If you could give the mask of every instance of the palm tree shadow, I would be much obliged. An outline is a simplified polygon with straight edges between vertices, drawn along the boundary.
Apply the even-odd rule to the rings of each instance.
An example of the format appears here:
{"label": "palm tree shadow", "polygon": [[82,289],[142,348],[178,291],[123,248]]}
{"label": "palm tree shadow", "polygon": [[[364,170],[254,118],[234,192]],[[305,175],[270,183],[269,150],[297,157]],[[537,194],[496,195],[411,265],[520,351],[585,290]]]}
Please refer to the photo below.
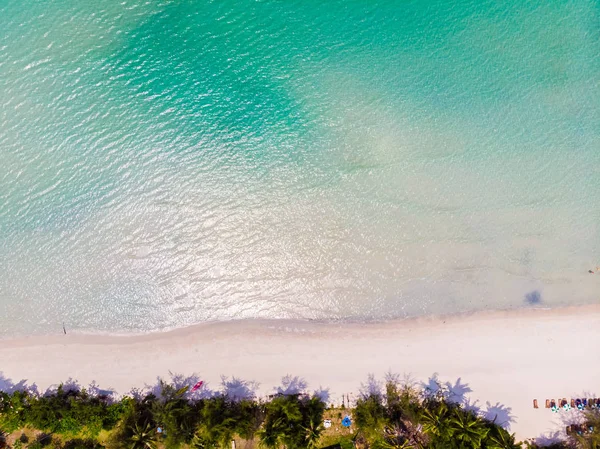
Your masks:
{"label": "palm tree shadow", "polygon": [[445,385],[448,393],[447,400],[459,404],[464,404],[468,401],[466,395],[472,392],[472,390],[467,383],[462,383],[462,379],[459,377],[454,384],[447,381]]}
{"label": "palm tree shadow", "polygon": [[14,393],[16,391],[25,391],[31,393],[29,394],[38,395],[39,391],[37,385],[34,383],[30,385],[27,384],[27,379],[23,379],[16,383],[15,383],[9,378],[5,376],[3,372],[0,371],[0,391],[10,394]]}
{"label": "palm tree shadow", "polygon": [[360,395],[364,398],[371,396],[382,396],[382,383],[376,380],[375,376],[373,374],[369,374],[366,383],[361,383],[359,390]]}
{"label": "palm tree shadow", "polygon": [[512,408],[503,405],[497,402],[494,406],[490,402],[486,402],[486,410],[481,411],[481,415],[489,421],[493,422],[506,429],[510,429],[510,424],[515,422],[515,418],[512,412]]}
{"label": "palm tree shadow", "polygon": [[545,446],[549,446],[563,441],[560,430],[553,432],[548,432],[545,434],[541,435],[535,439],[535,443],[541,447]]}
{"label": "palm tree shadow", "polygon": [[473,391],[468,384],[462,382],[462,378],[458,378],[454,383],[448,382],[442,383],[439,378],[436,372],[425,382],[420,384],[426,396],[440,398],[460,405],[466,410],[471,411],[489,421],[493,422],[506,429],[510,429],[510,424],[515,422],[516,418],[512,413],[512,408],[506,406],[498,402],[493,405],[487,401],[485,408],[480,407],[477,401],[472,402],[468,395]]}
{"label": "palm tree shadow", "polygon": [[129,391],[128,394],[139,400],[151,395],[163,400],[163,391],[165,384],[171,385],[177,390],[187,387],[189,388],[185,393],[184,397],[188,399],[202,399],[214,397],[216,393],[208,388],[205,382],[201,388],[191,392],[191,388],[196,384],[201,381],[200,377],[195,373],[189,376],[175,373],[169,371],[169,379],[164,379],[159,376],[156,379],[156,383],[151,385],[147,384],[142,388],[134,388]]}
{"label": "palm tree shadow", "polygon": [[434,397],[439,395],[443,395],[444,391],[444,388],[440,380],[439,381],[438,373],[434,373],[426,382],[421,382],[421,386],[426,396],[430,397]]}
{"label": "palm tree shadow", "polygon": [[87,390],[91,395],[95,396],[111,401],[118,396],[115,390],[111,388],[112,389],[101,389],[98,384],[93,380],[92,383],[88,386]]}
{"label": "palm tree shadow", "polygon": [[302,378],[295,376],[287,375],[282,378],[282,382],[281,386],[275,388],[276,393],[282,395],[295,395],[303,393],[306,389],[308,385],[306,381]]}
{"label": "palm tree shadow", "polygon": [[324,403],[328,403],[330,399],[330,392],[328,388],[326,389],[321,388],[323,387],[319,387],[319,389],[315,390],[313,394],[313,396],[318,398]]}
{"label": "palm tree shadow", "polygon": [[224,376],[223,375],[221,384],[222,388],[222,393],[230,399],[237,401],[245,399],[255,399],[259,385],[256,381],[245,381],[232,376],[231,380]]}
{"label": "palm tree shadow", "polygon": [[82,388],[78,381],[74,380],[73,378],[69,377],[66,381],[60,383],[60,384],[50,385],[42,395],[47,396],[52,395],[56,393],[59,386],[60,385],[64,392],[80,391]]}
{"label": "palm tree shadow", "polygon": [[453,383],[449,382],[442,383],[438,376],[438,373],[434,373],[426,382],[421,383],[421,386],[426,396],[433,397],[438,397],[447,401],[450,402],[466,406],[468,405],[471,408],[476,408],[475,404],[470,404],[467,394],[472,392],[472,390],[467,383],[463,383],[460,377]]}

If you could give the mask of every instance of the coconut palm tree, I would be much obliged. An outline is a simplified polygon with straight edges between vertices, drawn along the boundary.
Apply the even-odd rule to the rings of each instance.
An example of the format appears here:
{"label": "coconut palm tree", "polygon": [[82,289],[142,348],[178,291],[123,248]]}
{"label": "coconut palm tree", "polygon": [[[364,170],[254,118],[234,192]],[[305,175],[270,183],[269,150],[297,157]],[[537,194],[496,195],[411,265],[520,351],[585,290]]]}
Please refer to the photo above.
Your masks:
{"label": "coconut palm tree", "polygon": [[176,429],[180,420],[189,410],[189,405],[183,396],[189,390],[187,386],[177,390],[172,386],[161,380],[161,393],[162,399],[158,399],[153,400],[150,407],[153,419],[157,423],[172,430]]}
{"label": "coconut palm tree", "polygon": [[451,441],[455,431],[455,427],[451,425],[450,421],[451,413],[446,403],[442,401],[442,402],[424,409],[421,418],[423,429],[424,432],[433,438],[444,442]]}
{"label": "coconut palm tree", "polygon": [[315,448],[317,443],[324,428],[322,423],[323,421],[323,416],[325,408],[325,403],[318,397],[315,396],[311,398],[300,402],[303,423],[302,427],[305,432],[304,442],[306,447],[310,449]]}
{"label": "coconut palm tree", "polygon": [[263,427],[259,430],[258,435],[263,445],[268,448],[277,448],[283,445],[288,448],[302,447],[306,437],[305,430],[302,425],[303,416],[300,407],[300,401],[295,397],[279,397],[274,399],[266,405],[266,414]]}
{"label": "coconut palm tree", "polygon": [[281,441],[283,437],[285,429],[282,428],[283,426],[280,420],[273,422],[266,422],[265,424],[257,433],[261,443],[263,446],[269,449],[276,449],[281,446]]}
{"label": "coconut palm tree", "polygon": [[252,440],[256,431],[259,429],[263,419],[263,407],[258,403],[251,400],[245,399],[235,403],[236,429],[236,433],[243,439],[248,440]]}
{"label": "coconut palm tree", "polygon": [[129,439],[130,445],[130,449],[156,449],[156,439],[155,432],[150,423],[146,423],[143,427],[138,422],[134,426],[130,427],[132,433]]}
{"label": "coconut palm tree", "polygon": [[206,402],[201,412],[200,428],[205,439],[208,442],[225,447],[230,443],[234,436],[237,422],[234,413],[234,408],[235,404],[224,397],[217,397],[211,399]]}
{"label": "coconut palm tree", "polygon": [[317,443],[324,428],[320,421],[316,421],[311,418],[308,425],[304,427],[305,433],[305,441],[307,449],[313,449],[317,448]]}
{"label": "coconut palm tree", "polygon": [[488,440],[487,447],[490,449],[521,449],[521,444],[516,444],[514,434],[510,434],[510,433],[499,426],[494,424],[489,432],[487,442]]}
{"label": "coconut palm tree", "polygon": [[208,440],[202,435],[200,433],[196,433],[192,439],[190,444],[191,448],[196,449],[215,449],[218,447],[215,443]]}
{"label": "coconut palm tree", "polygon": [[453,433],[453,437],[467,447],[471,447],[475,449],[481,447],[481,442],[485,439],[489,432],[489,428],[484,425],[483,421],[477,418],[474,414],[458,409],[450,421],[450,423],[454,430]]}

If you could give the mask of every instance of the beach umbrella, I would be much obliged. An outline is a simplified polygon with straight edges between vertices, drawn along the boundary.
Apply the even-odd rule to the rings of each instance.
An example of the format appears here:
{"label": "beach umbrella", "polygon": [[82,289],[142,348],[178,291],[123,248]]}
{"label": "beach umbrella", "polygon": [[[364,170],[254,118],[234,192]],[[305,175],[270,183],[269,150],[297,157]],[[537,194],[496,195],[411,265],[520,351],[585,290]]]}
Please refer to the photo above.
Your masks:
{"label": "beach umbrella", "polygon": [[347,428],[351,426],[351,420],[349,416],[346,416],[342,421],[342,426],[346,427]]}

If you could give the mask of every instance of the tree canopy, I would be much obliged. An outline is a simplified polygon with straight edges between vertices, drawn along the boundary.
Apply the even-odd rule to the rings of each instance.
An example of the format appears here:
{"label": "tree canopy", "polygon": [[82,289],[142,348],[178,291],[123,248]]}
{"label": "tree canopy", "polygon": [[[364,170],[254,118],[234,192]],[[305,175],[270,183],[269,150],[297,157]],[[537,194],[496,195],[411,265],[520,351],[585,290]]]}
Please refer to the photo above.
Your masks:
{"label": "tree canopy", "polygon": [[[388,380],[384,390],[363,394],[351,408],[331,408],[318,395],[300,394],[278,394],[265,401],[252,398],[232,398],[225,394],[217,394],[192,400],[187,387],[179,388],[165,382],[160,383],[158,392],[126,396],[114,401],[105,396],[92,394],[84,389],[59,386],[56,391],[42,395],[27,391],[0,393],[0,449],[40,449],[44,447],[51,449],[209,449],[230,448],[232,441],[245,442],[251,447],[262,447],[268,449],[314,449],[322,447],[369,449],[497,449],[536,448],[534,443],[520,443],[506,430],[439,392],[435,394],[395,380]],[[597,408],[584,411],[584,423],[570,429],[568,442],[554,444],[556,448],[600,449],[600,413]],[[351,428],[344,430],[340,422],[345,415],[351,417]],[[326,417],[333,426],[323,426]]]}

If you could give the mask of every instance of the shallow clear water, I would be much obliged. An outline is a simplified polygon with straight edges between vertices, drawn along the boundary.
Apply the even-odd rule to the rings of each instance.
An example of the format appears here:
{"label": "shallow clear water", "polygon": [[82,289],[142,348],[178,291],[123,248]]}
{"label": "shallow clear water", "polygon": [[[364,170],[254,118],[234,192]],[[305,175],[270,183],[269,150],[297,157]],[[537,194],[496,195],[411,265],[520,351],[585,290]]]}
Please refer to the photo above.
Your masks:
{"label": "shallow clear water", "polygon": [[0,0],[0,335],[61,331],[63,320],[69,329],[115,332],[148,331],[187,325],[207,320],[256,317],[332,319],[375,319],[536,305],[549,306],[590,303],[599,300],[600,277],[586,272],[600,263],[600,4],[596,1],[289,1],[143,1]]}

